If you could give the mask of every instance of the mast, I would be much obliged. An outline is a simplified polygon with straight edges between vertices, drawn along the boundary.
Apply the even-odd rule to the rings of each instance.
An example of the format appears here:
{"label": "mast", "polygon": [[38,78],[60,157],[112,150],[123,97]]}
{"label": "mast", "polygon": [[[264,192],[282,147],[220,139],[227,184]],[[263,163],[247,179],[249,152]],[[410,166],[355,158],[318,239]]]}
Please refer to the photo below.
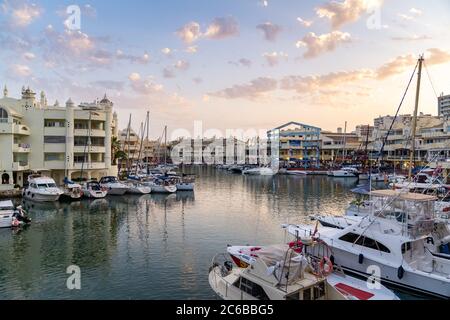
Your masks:
{"label": "mast", "polygon": [[80,176],[80,181],[84,180],[83,179],[84,163],[85,163],[86,155],[86,150],[88,147],[88,167],[90,167],[90,155],[89,155],[91,147],[91,138],[90,140],[91,132],[91,125],[92,115],[92,111],[89,111],[88,131],[88,134],[84,148],[83,159]]}
{"label": "mast", "polygon": [[130,139],[131,121],[131,115],[130,113],[129,120],[127,131],[126,140],[124,146],[124,151],[126,146],[127,148],[127,159],[126,164],[127,162],[127,169],[126,167],[127,172],[129,172],[129,168],[130,150]]}
{"label": "mast", "polygon": [[415,106],[413,119],[412,130],[411,141],[412,139],[412,145],[409,162],[409,168],[408,181],[411,182],[412,180],[412,171],[414,164],[415,153],[416,149],[415,147],[415,143],[417,124],[417,118],[419,103],[420,93],[422,68],[424,60],[424,56],[423,55],[419,57],[418,66],[418,77],[416,91]]}
{"label": "mast", "polygon": [[347,124],[347,120],[345,123],[344,131],[344,135],[343,139],[344,143],[343,148],[343,163],[345,162],[346,158],[346,140]]}
{"label": "mast", "polygon": [[164,163],[166,166],[167,162],[167,126],[165,126],[164,134],[165,134],[164,150]]}
{"label": "mast", "polygon": [[150,172],[149,167],[149,129],[150,125],[149,118],[149,111],[147,111],[147,130],[146,147],[146,160],[147,174],[151,173]]}
{"label": "mast", "polygon": [[[141,122],[141,133],[140,142],[141,140],[140,146],[138,158],[138,163],[141,164],[142,160],[142,152],[144,136],[145,131],[145,127],[147,124],[146,122],[145,125]],[[138,167],[136,164],[136,176],[138,173]]]}
{"label": "mast", "polygon": [[364,151],[367,160],[366,161],[365,165],[367,166],[367,163],[370,161],[368,151],[368,143],[369,137],[370,125],[367,125],[366,139],[365,144],[365,153]]}

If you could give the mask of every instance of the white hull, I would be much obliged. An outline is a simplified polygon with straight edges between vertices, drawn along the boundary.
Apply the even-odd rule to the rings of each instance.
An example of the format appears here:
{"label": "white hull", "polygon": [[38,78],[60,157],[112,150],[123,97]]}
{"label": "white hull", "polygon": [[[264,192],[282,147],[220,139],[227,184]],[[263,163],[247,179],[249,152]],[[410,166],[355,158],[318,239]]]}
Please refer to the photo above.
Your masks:
{"label": "white hull", "polygon": [[152,185],[151,188],[151,192],[154,193],[174,193],[177,191],[177,187],[175,186],[166,186],[156,185]]}
{"label": "white hull", "polygon": [[28,200],[39,202],[56,202],[60,198],[60,194],[44,194],[25,191],[24,198]]}
{"label": "white hull", "polygon": [[353,173],[339,170],[340,171],[333,171],[333,177],[342,178],[354,178],[358,177],[354,174]]}
{"label": "white hull", "polygon": [[12,227],[13,213],[10,213],[6,214],[0,214],[0,228],[10,228]]}
{"label": "white hull", "polygon": [[106,191],[99,191],[87,190],[83,190],[83,196],[87,198],[95,199],[99,199],[104,198],[106,197],[107,193]]}
{"label": "white hull", "polygon": [[193,183],[178,183],[176,186],[177,191],[194,191],[195,184]]}
{"label": "white hull", "polygon": [[118,195],[120,196],[125,194],[129,189],[130,188],[120,187],[118,188],[109,188],[107,191],[107,195]]}
{"label": "white hull", "polygon": [[127,191],[128,193],[133,194],[148,194],[152,191],[150,187],[144,186],[130,186],[130,187]]}
{"label": "white hull", "polygon": [[286,171],[286,174],[289,175],[293,175],[302,176],[307,175],[309,174],[305,171],[287,170],[289,171]]}

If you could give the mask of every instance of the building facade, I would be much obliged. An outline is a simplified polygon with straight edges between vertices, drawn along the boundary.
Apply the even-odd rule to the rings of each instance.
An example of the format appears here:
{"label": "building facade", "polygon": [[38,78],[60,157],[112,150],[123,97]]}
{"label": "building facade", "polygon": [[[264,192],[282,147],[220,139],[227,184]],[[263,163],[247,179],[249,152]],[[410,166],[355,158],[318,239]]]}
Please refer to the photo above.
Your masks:
{"label": "building facade", "polygon": [[296,162],[306,166],[315,165],[319,165],[320,161],[321,137],[321,128],[316,127],[309,125],[296,122],[290,122],[288,123],[273,129],[267,133],[269,141],[275,134],[279,139],[279,153],[280,161]]}
{"label": "building facade", "polygon": [[449,117],[450,115],[450,95],[448,95],[440,94],[442,95],[438,97],[438,115],[446,117]]}
{"label": "building facade", "polygon": [[5,87],[0,103],[0,145],[2,149],[0,160],[0,170],[2,177],[2,188],[7,188],[16,185],[23,186],[27,181],[27,176],[33,172],[43,172],[53,177],[60,186],[66,176],[70,179],[98,179],[106,175],[117,175],[117,168],[111,164],[111,140],[113,135],[117,134],[117,115],[112,113],[113,103],[105,96],[101,101],[81,104],[77,107],[70,98],[63,107],[57,102],[51,106],[47,103],[46,93],[41,92],[39,101],[36,97],[36,93],[30,89],[23,88],[20,99],[10,98]]}

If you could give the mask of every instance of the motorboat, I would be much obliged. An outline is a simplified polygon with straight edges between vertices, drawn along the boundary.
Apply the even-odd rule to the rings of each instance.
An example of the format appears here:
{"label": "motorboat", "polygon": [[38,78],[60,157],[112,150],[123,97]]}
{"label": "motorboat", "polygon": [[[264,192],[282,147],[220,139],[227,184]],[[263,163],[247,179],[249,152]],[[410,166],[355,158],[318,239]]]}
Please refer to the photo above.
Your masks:
{"label": "motorboat", "polygon": [[138,194],[142,195],[144,194],[148,194],[152,191],[150,186],[147,186],[137,181],[133,180],[129,180],[126,184],[129,188],[127,191],[127,193],[134,194]]}
{"label": "motorboat", "polygon": [[176,185],[177,191],[194,191],[195,187],[195,175],[183,175],[177,178]]}
{"label": "motorboat", "polygon": [[308,175],[308,172],[303,170],[288,170],[290,169],[286,170],[285,174],[287,175],[302,176]]}
{"label": "motorboat", "polygon": [[31,223],[31,219],[27,217],[27,216],[21,205],[15,208],[13,203],[10,199],[5,201],[0,201],[0,228],[12,228],[19,227]]}
{"label": "motorboat", "polygon": [[368,289],[367,282],[336,273],[328,257],[318,260],[306,253],[301,246],[292,243],[285,245],[276,245],[261,247],[242,246],[228,247],[226,255],[219,255],[214,258],[209,271],[209,284],[218,296],[225,300],[399,300],[392,292],[381,286],[378,290]]}
{"label": "motorboat", "polygon": [[65,201],[74,201],[81,200],[83,193],[81,185],[73,182],[65,178],[64,182],[63,193],[60,198],[60,200]]}
{"label": "motorboat", "polygon": [[14,211],[15,209],[13,204],[12,201],[8,200],[6,201],[0,201],[0,228],[11,228],[13,224]]}
{"label": "motorboat", "polygon": [[276,174],[274,170],[272,168],[268,167],[258,167],[260,168],[255,168],[247,169],[242,172],[245,175],[255,175],[268,176],[272,176]]}
{"label": "motorboat", "polygon": [[291,225],[286,227],[289,233],[297,237],[304,235],[308,237],[314,234],[332,248],[334,260],[340,265],[346,273],[362,275],[367,275],[369,270],[374,266],[379,268],[382,279],[385,283],[409,291],[440,298],[449,299],[450,295],[450,260],[445,258],[442,252],[433,252],[437,245],[432,243],[434,241],[432,235],[435,230],[436,224],[434,217],[434,206],[436,198],[429,195],[412,193],[396,190],[378,190],[371,193],[373,207],[370,214],[362,218],[360,222],[341,228],[314,226]]}
{"label": "motorboat", "polygon": [[381,173],[360,173],[358,176],[359,180],[363,181],[368,180],[369,180],[372,182],[387,182],[389,178],[387,174]]}
{"label": "motorboat", "polygon": [[334,170],[332,171],[332,175],[333,177],[346,178],[355,178],[359,176],[359,172],[358,169],[351,167],[345,167],[339,170]]}
{"label": "motorboat", "polygon": [[52,202],[57,201],[64,192],[58,187],[53,179],[49,177],[44,177],[40,175],[30,175],[28,178],[28,185],[23,191],[23,197],[29,200],[39,202]]}
{"label": "motorboat", "polygon": [[227,170],[233,173],[240,174],[245,170],[244,166],[238,165],[236,165],[231,167]]}
{"label": "motorboat", "polygon": [[108,193],[106,189],[101,186],[99,182],[95,181],[87,181],[82,187],[83,196],[87,198],[94,199],[101,199],[106,197],[107,193]]}
{"label": "motorboat", "polygon": [[101,186],[101,187],[106,189],[108,195],[124,195],[128,190],[129,192],[129,186],[125,185],[125,184],[120,182],[117,177],[111,176],[105,176],[107,177],[102,177],[100,181],[99,182]]}
{"label": "motorboat", "polygon": [[150,187],[152,193],[174,193],[177,191],[176,180],[172,178],[168,177],[164,177],[163,176],[159,177],[154,177],[154,178],[147,181],[144,181],[143,184]]}

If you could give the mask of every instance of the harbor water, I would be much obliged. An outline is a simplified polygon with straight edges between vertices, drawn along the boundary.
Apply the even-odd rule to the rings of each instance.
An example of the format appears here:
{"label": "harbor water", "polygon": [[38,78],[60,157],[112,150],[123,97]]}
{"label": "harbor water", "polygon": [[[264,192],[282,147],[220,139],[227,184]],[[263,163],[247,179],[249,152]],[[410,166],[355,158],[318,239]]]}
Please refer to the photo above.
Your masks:
{"label": "harbor water", "polygon": [[[208,282],[208,269],[215,254],[225,252],[227,244],[238,245],[248,244],[261,245],[285,242],[289,238],[279,226],[283,223],[299,223],[309,221],[307,215],[319,213],[341,214],[354,197],[349,190],[357,185],[356,179],[335,179],[324,176],[278,176],[272,177],[235,175],[212,168],[203,167],[190,169],[198,176],[195,193],[187,192],[170,195],[158,195],[111,197],[93,201],[85,200],[68,204],[62,203],[41,204],[25,202],[24,206],[33,220],[32,225],[18,233],[8,229],[0,229],[0,299],[217,299]],[[68,290],[66,282],[69,276],[65,270],[72,265],[79,266],[81,273],[81,290]]]}

